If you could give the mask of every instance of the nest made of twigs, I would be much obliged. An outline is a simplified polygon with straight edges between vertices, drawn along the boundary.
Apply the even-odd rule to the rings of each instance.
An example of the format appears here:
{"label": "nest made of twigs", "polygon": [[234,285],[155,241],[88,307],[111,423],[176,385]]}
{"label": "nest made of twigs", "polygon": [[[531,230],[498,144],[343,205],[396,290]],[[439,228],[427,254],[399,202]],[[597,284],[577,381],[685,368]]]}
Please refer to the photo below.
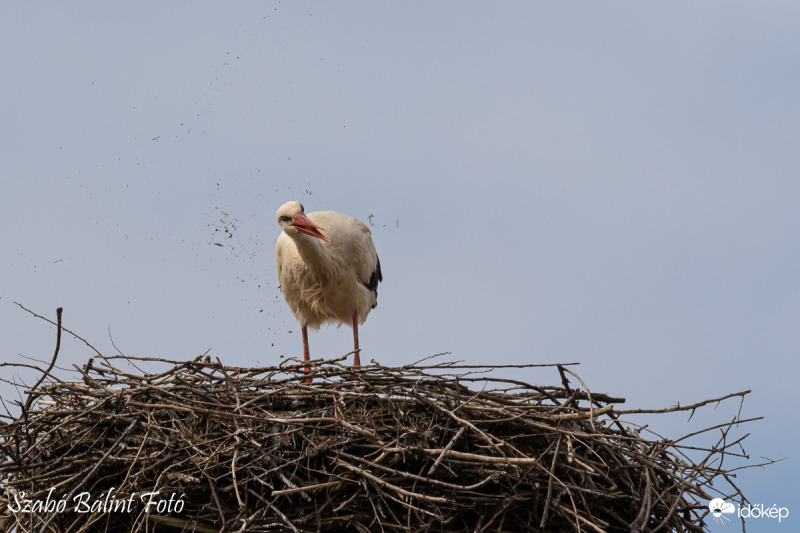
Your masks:
{"label": "nest made of twigs", "polygon": [[[186,362],[100,355],[82,367],[78,381],[62,381],[52,376],[32,392],[20,415],[0,426],[4,520],[19,532],[148,531],[364,531],[702,531],[710,497],[742,497],[727,472],[713,466],[719,454],[743,455],[724,439],[737,420],[715,427],[723,436],[706,446],[684,447],[681,442],[647,438],[617,417],[645,411],[619,411],[616,405],[624,401],[570,386],[568,366],[554,365],[562,377],[560,386],[541,387],[484,373],[491,368],[428,361],[395,369],[375,364],[353,370],[340,360],[313,363],[310,383],[296,360],[275,367],[237,368],[200,358]],[[689,411],[745,392],[692,405],[648,412]],[[140,370],[145,361],[157,361],[167,369],[156,372]]]}

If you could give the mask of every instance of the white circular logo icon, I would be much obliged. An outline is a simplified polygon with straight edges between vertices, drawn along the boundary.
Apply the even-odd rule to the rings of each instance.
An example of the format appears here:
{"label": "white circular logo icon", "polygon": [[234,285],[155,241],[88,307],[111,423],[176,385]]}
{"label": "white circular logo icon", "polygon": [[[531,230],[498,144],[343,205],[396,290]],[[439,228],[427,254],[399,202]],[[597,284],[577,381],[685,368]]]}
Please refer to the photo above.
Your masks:
{"label": "white circular logo icon", "polygon": [[724,500],[720,498],[713,498],[709,503],[709,509],[715,518],[719,518],[723,514],[729,514],[735,512],[735,507],[732,503],[728,503]]}

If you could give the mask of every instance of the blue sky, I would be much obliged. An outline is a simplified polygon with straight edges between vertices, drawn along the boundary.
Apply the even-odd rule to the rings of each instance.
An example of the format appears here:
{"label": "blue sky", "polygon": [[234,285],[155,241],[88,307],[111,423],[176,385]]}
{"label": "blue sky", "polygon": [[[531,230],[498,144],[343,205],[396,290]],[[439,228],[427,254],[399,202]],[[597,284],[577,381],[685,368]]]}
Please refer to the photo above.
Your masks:
{"label": "blue sky", "polygon": [[[592,389],[628,398],[627,408],[669,407],[752,388],[743,415],[766,417],[748,428],[747,452],[786,461],[768,468],[741,472],[737,482],[753,502],[800,509],[796,494],[798,417],[793,401],[798,364],[800,183],[800,41],[800,8],[793,2],[551,3],[268,3],[50,3],[5,5],[0,19],[2,183],[0,249],[0,314],[4,360],[50,359],[55,331],[13,305],[15,300],[48,317],[63,305],[65,324],[105,352],[115,352],[108,335],[124,353],[186,359],[208,351],[230,365],[264,365],[301,352],[299,329],[279,293],[274,266],[275,210],[287,200],[301,200],[308,211],[333,209],[369,221],[384,273],[378,306],[360,332],[364,359],[398,366],[441,351],[470,363],[581,362],[576,370]],[[671,438],[731,418],[739,405],[710,409],[688,424],[682,416],[645,420]],[[351,330],[330,328],[311,334],[311,356],[337,356],[350,350]],[[65,338],[59,365],[81,364],[92,354],[82,343]],[[534,383],[558,383],[556,372],[529,369],[523,377]],[[792,518],[782,524],[747,523],[759,531],[791,528]]]}

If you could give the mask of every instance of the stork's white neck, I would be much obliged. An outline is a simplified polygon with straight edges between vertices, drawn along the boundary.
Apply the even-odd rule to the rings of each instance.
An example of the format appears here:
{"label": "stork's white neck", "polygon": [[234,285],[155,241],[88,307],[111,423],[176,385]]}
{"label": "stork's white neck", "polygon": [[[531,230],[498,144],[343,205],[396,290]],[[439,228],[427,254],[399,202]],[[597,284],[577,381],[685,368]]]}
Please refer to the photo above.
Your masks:
{"label": "stork's white neck", "polygon": [[331,261],[331,255],[322,241],[316,238],[299,233],[290,236],[296,245],[299,255],[308,268],[318,276],[326,278],[331,278],[333,271]]}

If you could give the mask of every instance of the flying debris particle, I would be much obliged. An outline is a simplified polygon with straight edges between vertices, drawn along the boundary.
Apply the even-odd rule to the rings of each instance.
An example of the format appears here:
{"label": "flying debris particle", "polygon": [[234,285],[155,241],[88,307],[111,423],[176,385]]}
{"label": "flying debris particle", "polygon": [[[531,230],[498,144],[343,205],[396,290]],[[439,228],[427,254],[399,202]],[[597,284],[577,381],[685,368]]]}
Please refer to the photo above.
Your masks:
{"label": "flying debris particle", "polygon": [[213,243],[217,246],[222,247],[224,247],[224,245],[218,242]]}

